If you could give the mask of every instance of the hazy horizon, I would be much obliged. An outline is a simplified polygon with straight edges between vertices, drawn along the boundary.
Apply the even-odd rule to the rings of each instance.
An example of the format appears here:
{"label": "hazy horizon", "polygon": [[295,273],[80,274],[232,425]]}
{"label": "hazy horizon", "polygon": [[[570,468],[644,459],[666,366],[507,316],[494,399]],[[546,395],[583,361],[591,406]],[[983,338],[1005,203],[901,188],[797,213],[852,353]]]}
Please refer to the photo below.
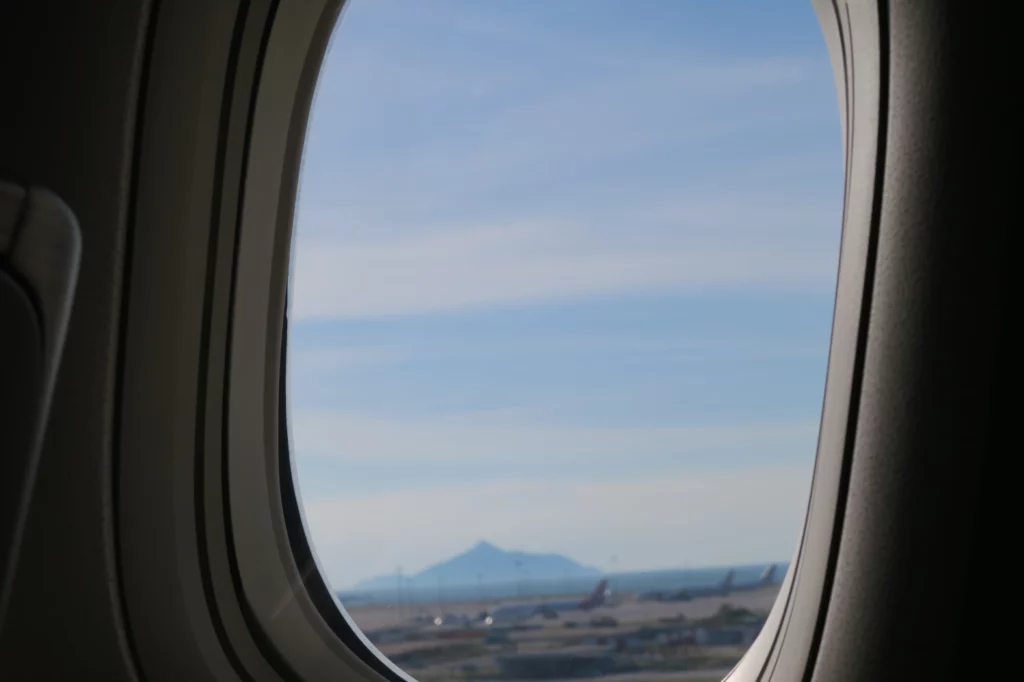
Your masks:
{"label": "hazy horizon", "polygon": [[[769,558],[747,562],[704,565],[682,566],[677,565],[640,568],[627,571],[617,570],[605,565],[591,565],[580,562],[567,554],[554,550],[535,551],[502,547],[485,539],[480,539],[469,547],[450,555],[439,558],[419,567],[404,567],[401,574],[403,581],[414,580],[416,576],[469,552],[481,544],[487,544],[507,554],[527,554],[537,556],[554,555],[568,559],[585,568],[593,568],[603,575],[635,574],[686,571],[702,571],[733,568],[743,566],[761,566],[773,564],[788,565],[792,559]],[[393,571],[379,574],[369,575],[358,578],[348,585],[335,585],[336,589],[343,591],[357,590],[359,584],[385,578],[396,579],[399,574]],[[524,578],[521,582],[560,580],[559,575],[551,578]],[[488,581],[485,574],[482,581],[486,584],[505,584],[505,581]],[[478,583],[475,578],[465,583],[451,583],[468,586]]]}

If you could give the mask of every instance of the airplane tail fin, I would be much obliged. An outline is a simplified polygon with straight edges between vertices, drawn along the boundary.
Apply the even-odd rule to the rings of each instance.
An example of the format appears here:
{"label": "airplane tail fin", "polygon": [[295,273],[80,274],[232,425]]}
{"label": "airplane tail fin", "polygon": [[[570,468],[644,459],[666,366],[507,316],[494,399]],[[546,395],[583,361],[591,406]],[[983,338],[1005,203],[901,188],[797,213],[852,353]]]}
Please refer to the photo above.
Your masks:
{"label": "airplane tail fin", "polygon": [[606,596],[608,584],[608,580],[602,579],[596,586],[592,592],[585,598],[581,604],[582,608],[592,608],[604,604]]}
{"label": "airplane tail fin", "polygon": [[758,582],[763,586],[769,585],[774,583],[775,575],[777,571],[777,564],[771,564],[764,570]]}
{"label": "airplane tail fin", "polygon": [[732,588],[734,577],[735,570],[730,569],[726,574],[722,581],[720,585],[721,590],[725,592],[729,591]]}

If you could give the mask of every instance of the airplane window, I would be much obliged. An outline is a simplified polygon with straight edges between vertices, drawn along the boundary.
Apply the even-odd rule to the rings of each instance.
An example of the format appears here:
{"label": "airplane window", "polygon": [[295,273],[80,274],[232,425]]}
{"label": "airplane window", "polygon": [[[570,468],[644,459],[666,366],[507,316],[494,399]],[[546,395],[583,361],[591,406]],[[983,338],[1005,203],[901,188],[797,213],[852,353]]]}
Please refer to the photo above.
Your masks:
{"label": "airplane window", "polygon": [[596,677],[633,681],[721,679],[751,644],[773,603],[800,533],[808,497],[826,370],[841,223],[843,167],[840,121],[831,67],[817,19],[809,2],[611,0],[479,1],[349,0],[321,73],[305,149],[294,248],[288,358],[289,423],[300,498],[314,551],[343,608],[382,654],[419,681]]}

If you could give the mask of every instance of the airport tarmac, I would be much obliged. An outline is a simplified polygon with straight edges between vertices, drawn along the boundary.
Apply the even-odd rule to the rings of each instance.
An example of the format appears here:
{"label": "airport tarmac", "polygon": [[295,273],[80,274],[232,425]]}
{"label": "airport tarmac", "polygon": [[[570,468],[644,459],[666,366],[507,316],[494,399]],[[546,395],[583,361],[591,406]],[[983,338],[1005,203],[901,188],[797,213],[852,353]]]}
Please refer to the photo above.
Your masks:
{"label": "airport tarmac", "polygon": [[[609,644],[615,640],[626,641],[641,629],[660,628],[697,622],[718,614],[724,605],[765,616],[772,607],[778,592],[778,585],[758,590],[740,592],[723,597],[705,597],[675,602],[640,601],[634,593],[620,593],[609,603],[593,609],[559,612],[556,618],[531,617],[515,628],[487,626],[478,621],[469,625],[435,626],[431,621],[442,614],[475,619],[483,612],[511,601],[471,601],[438,605],[360,606],[348,610],[349,615],[363,630],[375,634],[377,648],[422,682],[470,682],[475,679],[517,682],[498,674],[498,659],[508,655],[572,655],[608,651]],[[660,653],[618,654],[640,663],[641,669],[601,676],[602,682],[701,682],[721,679],[744,652],[746,646],[669,644],[660,647]],[[665,665],[680,665],[680,656],[695,656],[703,661],[700,669],[664,670]],[[486,635],[503,631],[503,638],[495,642]],[[380,639],[380,633],[391,630],[394,638]],[[521,603],[541,603],[546,600],[517,600]]]}
{"label": "airport tarmac", "polygon": [[[780,587],[770,586],[759,590],[737,593],[722,597],[708,597],[676,602],[637,601],[636,595],[626,593],[612,599],[611,603],[586,611],[571,611],[560,613],[554,621],[536,617],[530,621],[545,625],[564,627],[565,620],[584,624],[597,617],[610,616],[622,624],[632,624],[671,618],[683,614],[689,621],[711,616],[726,604],[756,612],[768,611],[774,603]],[[515,603],[543,603],[544,599],[509,601],[473,601],[433,604],[356,606],[345,610],[363,631],[408,625],[418,616],[428,620],[444,614],[474,618],[481,613],[497,606]],[[551,597],[548,601],[563,600],[567,597]]]}

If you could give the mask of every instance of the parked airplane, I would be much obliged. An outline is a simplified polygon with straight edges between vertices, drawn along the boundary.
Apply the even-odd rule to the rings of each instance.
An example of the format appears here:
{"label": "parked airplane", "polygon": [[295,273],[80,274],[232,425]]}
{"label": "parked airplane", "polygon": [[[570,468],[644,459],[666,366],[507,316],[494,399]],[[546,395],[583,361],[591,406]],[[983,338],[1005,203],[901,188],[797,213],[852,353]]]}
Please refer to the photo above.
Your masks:
{"label": "parked airplane", "polygon": [[542,615],[548,618],[555,618],[560,612],[583,610],[590,610],[604,604],[607,596],[608,580],[601,580],[590,594],[582,599],[551,602],[512,604],[497,607],[488,612],[484,620],[487,625],[511,623],[522,621],[537,615]]}
{"label": "parked airplane", "polygon": [[750,591],[764,588],[774,583],[774,578],[777,571],[777,564],[772,564],[765,569],[758,580],[738,584],[734,583],[734,570],[729,570],[719,584],[711,586],[700,586],[683,588],[678,590],[646,592],[640,595],[639,599],[643,601],[687,601],[697,598],[724,596],[732,593]]}
{"label": "parked airplane", "polygon": [[732,585],[729,590],[731,592],[740,592],[757,590],[775,584],[775,578],[778,568],[777,564],[771,564],[763,571],[758,580]]}

